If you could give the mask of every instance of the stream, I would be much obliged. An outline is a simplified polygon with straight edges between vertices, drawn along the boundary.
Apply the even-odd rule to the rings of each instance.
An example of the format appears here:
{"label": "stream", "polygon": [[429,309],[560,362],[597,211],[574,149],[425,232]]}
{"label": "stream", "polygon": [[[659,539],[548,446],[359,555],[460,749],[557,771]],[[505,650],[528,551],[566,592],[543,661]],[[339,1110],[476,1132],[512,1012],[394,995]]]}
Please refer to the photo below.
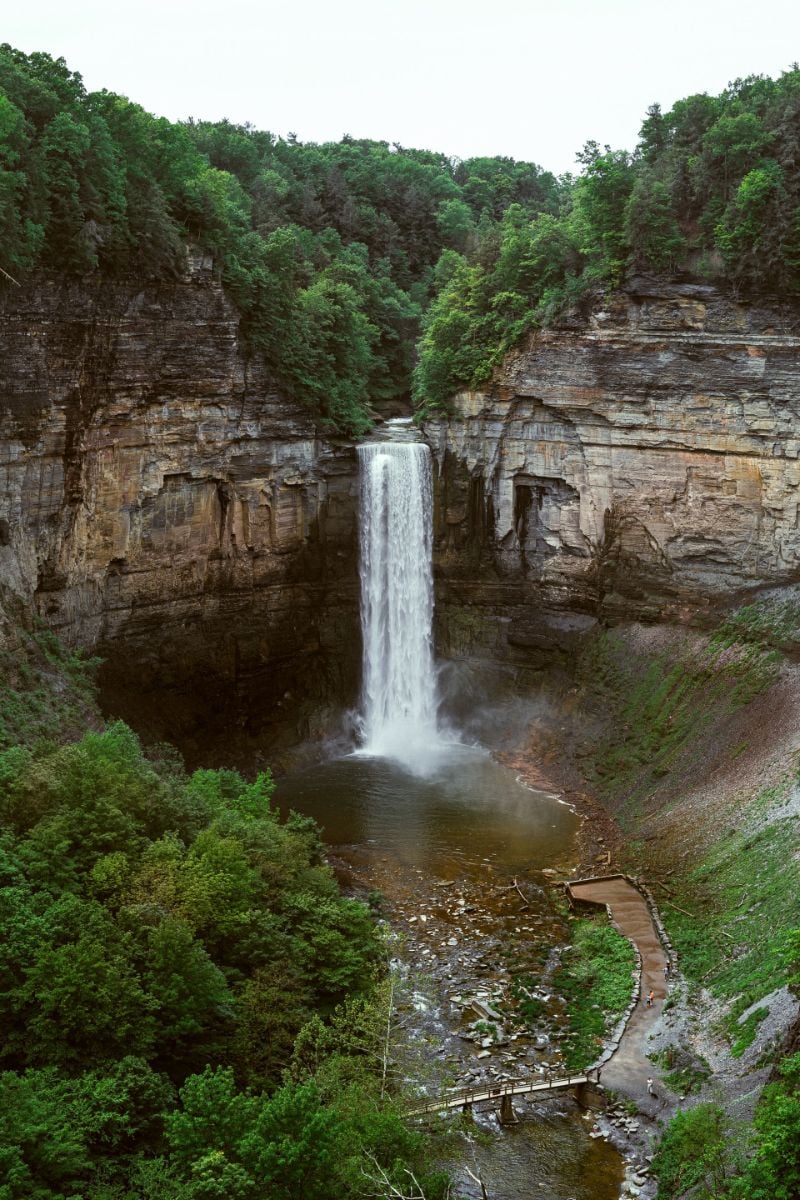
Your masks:
{"label": "stream", "polygon": [[[403,1026],[395,1065],[411,1092],[434,1097],[447,1087],[469,1088],[510,1077],[537,1080],[563,1067],[559,1047],[566,1017],[552,981],[566,937],[565,919],[550,884],[573,867],[578,817],[553,797],[527,788],[485,751],[460,739],[486,741],[478,727],[495,708],[484,688],[467,686],[470,672],[452,671],[449,689],[435,664],[432,631],[434,596],[432,565],[432,457],[409,421],[397,421],[380,440],[360,444],[359,562],[363,664],[361,704],[356,719],[359,750],[282,778],[275,797],[284,811],[293,808],[319,822],[341,884],[359,894],[379,893],[385,918],[396,937],[397,1018]],[[611,1200],[620,1194],[622,1160],[603,1140],[590,1135],[591,1114],[582,1114],[571,1097],[515,1102],[518,1124],[500,1129],[497,1112],[476,1107],[472,1124],[465,1122],[449,1165],[461,1196],[481,1200],[480,1178],[491,1200]],[[446,689],[461,705],[444,702]],[[462,732],[456,737],[444,711]]]}
{"label": "stream", "polygon": [[[565,939],[565,925],[550,886],[552,873],[568,872],[573,862],[577,816],[551,796],[529,790],[485,751],[454,744],[443,748],[420,775],[390,759],[354,754],[295,772],[279,781],[276,798],[284,812],[291,808],[315,818],[322,827],[331,862],[344,885],[358,893],[381,892],[386,920],[402,938],[398,955],[406,983],[400,1004],[410,1055],[407,1077],[424,1094],[435,1094],[444,1086],[464,1086],[510,1076],[536,1078],[560,1065],[557,1035],[565,1017],[547,983]],[[474,1132],[461,1135],[458,1152],[450,1164],[462,1196],[480,1200],[481,1193],[464,1168],[483,1178],[490,1200],[611,1200],[618,1196],[623,1173],[619,1155],[602,1140],[589,1138],[590,1121],[568,1095],[558,1099],[514,1102],[519,1124],[502,1130],[492,1109],[475,1110]]]}

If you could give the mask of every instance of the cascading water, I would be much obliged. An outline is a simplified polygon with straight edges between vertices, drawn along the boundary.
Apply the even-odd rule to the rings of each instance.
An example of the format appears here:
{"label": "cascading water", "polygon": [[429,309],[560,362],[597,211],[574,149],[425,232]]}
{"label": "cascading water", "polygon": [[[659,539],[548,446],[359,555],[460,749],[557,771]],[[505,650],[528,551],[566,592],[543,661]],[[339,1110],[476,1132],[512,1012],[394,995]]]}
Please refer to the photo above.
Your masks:
{"label": "cascading water", "polygon": [[424,443],[371,443],[358,447],[361,479],[360,546],[361,615],[363,643],[363,674],[361,716],[363,740],[362,753],[395,759],[417,770],[441,744],[437,727],[437,698],[432,646],[433,591],[432,568],[432,498],[430,450]]}
{"label": "cascading water", "polygon": [[[404,961],[430,980],[430,990],[410,1016],[409,1045],[438,1041],[442,1070],[430,1076],[428,1061],[419,1070],[427,1090],[463,1078],[463,1086],[494,1086],[500,1071],[518,1074],[544,1070],[556,1048],[517,1044],[517,1059],[499,1068],[496,1054],[485,1060],[463,1036],[463,1024],[453,1017],[452,995],[502,993],[509,985],[507,964],[542,952],[543,962],[553,941],[563,936],[562,919],[552,906],[539,872],[571,862],[578,817],[552,797],[531,793],[482,749],[464,745],[437,720],[437,690],[433,651],[431,455],[424,444],[401,441],[360,446],[361,492],[360,544],[363,686],[360,716],[361,750],[280,779],[277,798],[284,813],[296,809],[324,825],[326,839],[362,886],[382,892],[390,921],[406,933]],[[607,1200],[620,1195],[621,1161],[603,1139],[593,1140],[579,1117],[564,1115],[564,1120],[524,1121],[503,1141],[467,1140],[452,1149],[458,1194],[477,1197],[463,1164],[469,1161],[492,1182],[492,1195],[573,1197],[577,1200]],[[516,906],[508,907],[502,880],[531,884],[532,923],[520,927]],[[444,947],[441,922],[417,920],[420,909],[446,909],[460,896],[446,921],[457,922]],[[397,420],[388,436],[408,437],[410,422]],[[501,698],[481,685],[481,707]]]}

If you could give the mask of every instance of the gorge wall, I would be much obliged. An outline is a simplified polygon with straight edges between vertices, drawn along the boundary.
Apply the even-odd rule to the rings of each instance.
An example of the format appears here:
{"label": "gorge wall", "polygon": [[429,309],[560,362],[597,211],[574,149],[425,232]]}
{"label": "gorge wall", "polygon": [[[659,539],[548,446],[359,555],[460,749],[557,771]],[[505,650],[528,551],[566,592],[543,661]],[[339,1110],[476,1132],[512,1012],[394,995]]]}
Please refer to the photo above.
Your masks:
{"label": "gorge wall", "polygon": [[101,679],[107,709],[174,740],[192,755],[201,739],[296,724],[304,702],[347,698],[356,688],[359,666],[356,567],[356,459],[352,445],[321,437],[310,414],[279,397],[258,360],[248,357],[239,337],[239,317],[215,280],[210,260],[196,255],[184,280],[150,285],[42,281],[19,290],[5,284],[0,297],[0,601],[7,617],[37,615],[71,644],[93,650],[105,658]]}
{"label": "gorge wall", "polygon": [[671,285],[641,278],[595,307],[587,321],[536,333],[519,352],[509,356],[489,390],[458,395],[450,418],[425,424],[438,464],[435,545],[440,643],[445,652],[479,652],[533,662],[556,646],[568,652],[577,637],[599,621],[710,621],[716,611],[762,586],[789,583],[800,575],[800,309],[773,303],[745,303],[705,285]]}
{"label": "gorge wall", "polygon": [[[175,741],[193,758],[211,740],[270,733],[270,743],[302,737],[320,704],[353,698],[360,668],[356,548],[357,466],[352,444],[323,437],[308,412],[279,396],[259,360],[245,353],[236,314],[204,257],[196,256],[183,280],[149,285],[45,281],[0,292],[0,605],[8,618],[37,616],[67,641],[104,657],[101,679],[106,709]],[[489,390],[458,396],[451,416],[424,426],[436,458],[435,559],[439,648],[445,653],[476,653],[537,664],[599,623],[629,620],[701,623],[757,588],[791,582],[800,576],[800,309],[738,301],[707,286],[639,280],[595,307],[587,319],[538,333],[505,363]]]}

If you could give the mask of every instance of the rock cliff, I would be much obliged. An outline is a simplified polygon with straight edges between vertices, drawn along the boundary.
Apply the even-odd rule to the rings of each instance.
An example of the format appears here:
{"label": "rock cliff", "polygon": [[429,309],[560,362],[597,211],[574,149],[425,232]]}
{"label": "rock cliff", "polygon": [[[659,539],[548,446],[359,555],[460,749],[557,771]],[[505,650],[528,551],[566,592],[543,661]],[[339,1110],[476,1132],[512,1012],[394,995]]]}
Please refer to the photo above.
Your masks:
{"label": "rock cliff", "polygon": [[308,412],[280,399],[258,361],[248,357],[240,341],[238,316],[215,280],[208,260],[196,256],[185,280],[145,286],[91,282],[39,282],[19,291],[6,286],[0,297],[0,446],[0,599],[6,609],[36,614],[72,644],[94,650],[106,659],[101,675],[107,707],[177,741],[192,753],[197,737],[278,724],[302,700],[345,696],[356,686],[358,652],[355,541],[355,455],[351,445],[321,438]]}
{"label": "rock cliff", "polygon": [[[309,413],[277,395],[259,360],[248,356],[239,338],[239,321],[206,260],[197,256],[186,279],[159,285],[44,282],[0,294],[0,606],[39,617],[71,643],[100,653],[106,708],[170,738],[196,757],[209,738],[282,731],[294,739],[319,702],[351,698],[357,686],[356,463],[352,445],[322,437]],[[738,301],[711,288],[637,280],[579,323],[539,333],[507,360],[489,390],[458,396],[452,416],[425,426],[437,460],[435,532],[439,646],[445,653],[473,651],[530,662],[572,642],[599,620],[694,621],[764,585],[787,583],[800,576],[800,309]]]}
{"label": "rock cliff", "polygon": [[537,333],[505,363],[489,390],[459,395],[451,418],[425,426],[438,460],[436,543],[440,637],[444,648],[530,656],[555,644],[568,647],[574,636],[598,621],[641,620],[702,621],[704,613],[764,585],[796,580],[800,566],[800,309],[774,304],[745,303],[705,285],[672,285],[639,278],[594,310],[587,322]]}

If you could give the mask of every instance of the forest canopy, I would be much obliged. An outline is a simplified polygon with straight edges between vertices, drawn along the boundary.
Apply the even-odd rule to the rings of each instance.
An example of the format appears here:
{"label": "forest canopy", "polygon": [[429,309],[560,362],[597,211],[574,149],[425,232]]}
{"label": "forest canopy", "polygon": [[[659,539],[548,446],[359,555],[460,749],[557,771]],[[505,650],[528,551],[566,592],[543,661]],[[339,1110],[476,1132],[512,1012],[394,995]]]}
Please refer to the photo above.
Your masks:
{"label": "forest canopy", "polygon": [[362,1196],[370,1163],[396,1180],[413,1167],[434,1200],[446,1192],[446,1177],[425,1167],[426,1142],[402,1117],[395,1072],[379,1054],[391,1005],[381,933],[367,904],[343,896],[324,858],[318,829],[311,820],[293,813],[282,820],[270,802],[273,786],[268,772],[249,782],[231,770],[183,771],[175,752],[163,746],[146,755],[135,733],[119,722],[63,745],[38,740],[0,750],[0,914],[4,930],[0,955],[0,1200],[261,1200],[326,1200]]}
{"label": "forest canopy", "polygon": [[657,104],[649,108],[633,153],[588,142],[577,157],[582,169],[577,178],[560,180],[558,211],[529,215],[512,203],[470,252],[445,252],[436,267],[438,289],[425,315],[414,384],[415,398],[423,412],[446,407],[456,390],[480,386],[523,334],[552,322],[558,315],[637,272],[687,277],[724,284],[738,293],[797,294],[800,289],[800,69],[794,67],[776,80],[758,76],[736,81],[718,97],[698,95],[679,101],[665,114]]}
{"label": "forest canopy", "polygon": [[438,153],[348,137],[318,146],[226,121],[173,123],[110,91],[87,92],[79,75],[45,53],[28,54],[0,46],[0,268],[20,280],[36,271],[159,280],[182,277],[189,244],[209,252],[241,315],[244,336],[265,358],[277,387],[308,407],[331,429],[357,436],[370,426],[372,406],[414,399],[422,414],[446,406],[456,390],[481,385],[518,339],[636,271],[687,274],[749,292],[798,293],[800,282],[800,71],[795,65],[778,79],[755,76],[736,81],[718,96],[691,95],[663,113],[656,103],[647,111],[637,147],[631,152],[588,142],[578,156],[579,174],[558,179],[532,163],[488,157],[459,161]]}
{"label": "forest canopy", "polygon": [[420,319],[436,286],[435,266],[444,248],[463,253],[515,203],[529,216],[558,209],[559,184],[532,164],[492,158],[453,162],[444,155],[346,137],[336,144],[312,145],[224,121],[173,123],[112,92],[87,92],[79,75],[46,54],[26,55],[6,45],[0,47],[0,267],[19,279],[33,271],[172,279],[184,272],[187,242],[212,253],[225,284],[241,312],[249,344],[263,353],[277,385],[341,431],[356,434],[369,426],[369,404],[408,396]]}

